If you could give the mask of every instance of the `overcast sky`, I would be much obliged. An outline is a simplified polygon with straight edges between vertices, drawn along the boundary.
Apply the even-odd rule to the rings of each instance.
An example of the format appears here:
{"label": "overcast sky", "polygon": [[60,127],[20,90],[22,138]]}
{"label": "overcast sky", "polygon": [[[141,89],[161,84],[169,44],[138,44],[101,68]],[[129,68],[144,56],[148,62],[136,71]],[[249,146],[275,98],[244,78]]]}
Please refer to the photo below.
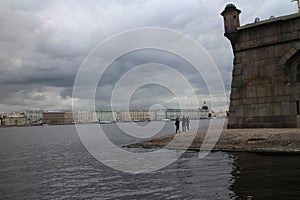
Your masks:
{"label": "overcast sky", "polygon": [[[94,47],[113,35],[133,28],[154,27],[173,29],[189,36],[205,48],[216,64],[222,76],[226,90],[226,95],[230,94],[232,63],[233,56],[229,41],[223,35],[223,20],[220,14],[227,3],[234,3],[242,12],[240,17],[242,25],[254,22],[254,18],[267,19],[272,15],[277,16],[295,13],[297,9],[296,3],[289,0],[262,0],[258,1],[240,0],[231,1],[219,0],[123,0],[116,1],[109,0],[1,0],[0,11],[0,113],[12,111],[31,109],[46,109],[50,110],[71,109],[72,103],[72,91],[76,74],[84,59]],[[203,100],[220,102],[228,102],[229,97],[211,99],[202,78],[194,73],[185,61],[169,53],[149,50],[144,50],[123,55],[113,63],[100,81],[96,96],[96,108],[109,109],[111,95],[115,84],[123,74],[137,65],[155,62],[170,66],[178,70],[189,80],[195,91],[200,105]],[[158,103],[164,107],[174,107],[178,105],[173,93],[167,88],[157,85],[146,85],[137,90],[131,98],[131,107],[148,107]],[[166,74],[161,74],[164,79],[173,80]],[[229,108],[217,107],[213,110],[224,110]],[[189,107],[194,108],[198,106],[191,103]],[[143,77],[144,71],[140,73],[137,77]],[[126,93],[126,84],[123,89]]]}

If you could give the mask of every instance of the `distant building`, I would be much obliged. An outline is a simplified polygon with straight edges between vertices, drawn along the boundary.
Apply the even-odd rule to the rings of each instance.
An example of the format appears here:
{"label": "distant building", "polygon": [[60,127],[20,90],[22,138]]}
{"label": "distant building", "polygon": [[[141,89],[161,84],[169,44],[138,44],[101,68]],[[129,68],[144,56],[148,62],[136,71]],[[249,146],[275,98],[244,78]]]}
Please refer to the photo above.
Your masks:
{"label": "distant building", "polygon": [[209,111],[205,109],[167,109],[165,112],[165,118],[173,120],[177,118],[175,117],[182,117],[184,115],[189,117],[189,119],[208,119],[209,117]]}
{"label": "distant building", "polygon": [[43,122],[43,111],[41,110],[27,110],[23,112],[25,113],[24,114],[27,119],[27,124],[32,125],[41,125]]}
{"label": "distant building", "polygon": [[74,112],[73,114],[73,118],[75,123],[94,123],[98,122],[97,116],[95,112],[91,112],[87,111],[88,112],[82,111],[84,112]]}
{"label": "distant building", "polygon": [[22,126],[26,125],[26,118],[23,114],[17,113],[18,114],[10,115],[6,115],[2,116],[2,118],[1,122],[3,126]]}
{"label": "distant building", "polygon": [[3,116],[1,114],[0,116],[0,127],[2,124],[2,120]]}
{"label": "distant building", "polygon": [[218,112],[214,113],[215,116],[213,117],[220,118],[227,118],[227,112],[226,111],[224,112]]}
{"label": "distant building", "polygon": [[116,116],[116,112],[111,111],[107,111],[99,110],[100,111],[96,111],[96,113],[98,121],[114,121],[118,120],[115,118],[117,118]]}
{"label": "distant building", "polygon": [[73,124],[74,123],[73,112],[65,112],[64,115],[64,124]]}
{"label": "distant building", "polygon": [[131,110],[129,111],[118,111],[117,114],[117,121],[149,121],[156,120],[156,112],[152,111],[144,110]]}
{"label": "distant building", "polygon": [[152,111],[156,113],[156,120],[161,121],[161,120],[166,119],[166,117],[165,110],[159,110],[155,111]]}
{"label": "distant building", "polygon": [[204,103],[202,105],[202,109],[205,110],[210,110],[209,105],[208,107],[208,103],[207,105],[205,100]]}
{"label": "distant building", "polygon": [[224,19],[225,35],[230,41],[233,49],[234,57],[234,63],[233,76],[231,88],[228,128],[241,128],[286,127],[300,127],[300,13],[261,21],[258,18],[254,23],[243,26],[240,26],[239,14],[242,12],[232,4],[228,4],[225,9],[221,14]]}
{"label": "distant building", "polygon": [[60,125],[65,124],[65,112],[44,112],[43,115],[44,120],[43,121],[44,124],[55,125]]}

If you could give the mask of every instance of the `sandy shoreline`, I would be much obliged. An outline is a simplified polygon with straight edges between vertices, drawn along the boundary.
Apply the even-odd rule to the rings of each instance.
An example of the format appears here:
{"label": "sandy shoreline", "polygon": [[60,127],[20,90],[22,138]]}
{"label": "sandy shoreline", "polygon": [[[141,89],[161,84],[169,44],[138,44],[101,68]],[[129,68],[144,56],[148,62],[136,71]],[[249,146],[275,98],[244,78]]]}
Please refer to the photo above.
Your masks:
{"label": "sandy shoreline", "polygon": [[[224,128],[219,138],[217,134],[206,134],[208,129],[201,128],[196,131],[192,132],[178,133],[174,139],[175,133],[153,139],[125,146],[129,148],[161,148],[163,147],[177,149],[187,148],[190,150],[210,150],[210,146],[214,144],[213,151],[229,151],[252,152],[281,153],[295,153],[300,154],[300,129],[228,129]],[[204,140],[205,138],[205,145],[202,145]],[[214,145],[215,140],[218,142]]]}

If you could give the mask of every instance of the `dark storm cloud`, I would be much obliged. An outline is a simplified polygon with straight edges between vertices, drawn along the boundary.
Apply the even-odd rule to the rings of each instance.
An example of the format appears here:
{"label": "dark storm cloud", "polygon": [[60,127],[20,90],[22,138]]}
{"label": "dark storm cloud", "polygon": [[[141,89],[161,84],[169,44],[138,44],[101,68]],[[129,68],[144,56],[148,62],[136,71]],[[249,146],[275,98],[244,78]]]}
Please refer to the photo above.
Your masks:
{"label": "dark storm cloud", "polygon": [[[95,46],[114,34],[133,28],[149,27],[149,26],[169,28],[182,32],[201,44],[208,52],[218,67],[224,81],[227,94],[230,90],[232,63],[232,55],[229,41],[223,37],[223,20],[219,14],[228,2],[224,0],[217,1],[205,0],[190,0],[186,1],[176,0],[156,0],[134,1],[129,0],[121,1],[113,0],[109,1],[101,0],[46,0],[42,1],[30,0],[2,0],[0,7],[0,112],[31,108],[45,108],[54,109],[65,108],[71,106],[72,87],[77,71],[85,57]],[[98,105],[109,105],[109,94],[118,78],[132,67],[136,65],[154,61],[172,66],[185,75],[189,80],[199,95],[205,93],[205,85],[198,76],[194,75],[192,68],[182,60],[171,55],[142,51],[122,57],[117,60],[107,72],[107,76],[101,79],[97,93]],[[270,1],[266,0],[260,1],[237,0],[233,2],[242,10],[241,19],[241,24],[253,22],[255,16],[265,20],[271,15],[277,16],[295,12],[295,4],[278,0]],[[151,90],[144,88],[139,94],[135,101],[147,104],[156,101],[168,101],[169,96],[159,95],[162,90]],[[147,98],[141,99],[143,93]]]}
{"label": "dark storm cloud", "polygon": [[117,82],[117,81],[123,74],[127,72],[131,69],[137,66],[149,63],[158,63],[166,65],[171,67],[179,71],[183,74],[188,75],[195,73],[192,66],[183,58],[170,52],[165,51],[157,49],[144,49],[142,50],[134,51],[120,57],[111,64],[107,69],[105,73],[101,78],[100,85],[112,85]]}

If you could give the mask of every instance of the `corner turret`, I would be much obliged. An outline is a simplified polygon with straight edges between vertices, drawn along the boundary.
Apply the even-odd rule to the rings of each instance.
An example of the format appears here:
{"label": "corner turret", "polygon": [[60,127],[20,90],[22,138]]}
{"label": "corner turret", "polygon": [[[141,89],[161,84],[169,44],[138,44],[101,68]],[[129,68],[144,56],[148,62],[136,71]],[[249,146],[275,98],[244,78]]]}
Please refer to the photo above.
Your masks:
{"label": "corner turret", "polygon": [[238,35],[238,33],[237,28],[241,26],[240,25],[239,15],[241,12],[239,9],[238,10],[234,4],[227,4],[224,10],[221,14],[223,16],[224,20],[224,24],[225,32],[224,36],[228,38],[231,41],[232,45],[235,41]]}

